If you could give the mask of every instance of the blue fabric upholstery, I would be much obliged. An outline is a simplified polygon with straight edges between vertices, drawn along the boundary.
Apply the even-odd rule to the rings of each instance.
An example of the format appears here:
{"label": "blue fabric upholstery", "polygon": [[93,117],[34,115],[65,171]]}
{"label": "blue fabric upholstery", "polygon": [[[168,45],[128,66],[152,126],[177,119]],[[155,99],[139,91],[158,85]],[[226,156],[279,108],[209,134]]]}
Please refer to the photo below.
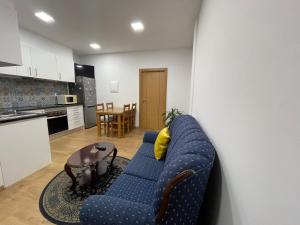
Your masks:
{"label": "blue fabric upholstery", "polygon": [[154,144],[156,139],[158,135],[158,132],[152,131],[149,131],[145,132],[143,140],[144,144],[146,142]]}
{"label": "blue fabric upholstery", "polygon": [[193,175],[185,179],[174,188],[171,193],[167,210],[160,225],[167,225],[180,224],[195,225],[202,202],[210,172],[214,162],[215,152],[214,148],[206,135],[196,120],[192,116],[184,115],[176,118],[172,123],[170,127],[170,132],[171,140],[168,147],[167,154],[164,160],[157,161],[154,157],[154,144],[157,136],[157,132],[146,132],[144,136],[144,142],[135,155],[124,172],[112,185],[104,195],[98,196],[91,196],[85,201],[82,207],[80,216],[81,224],[86,225],[113,225],[122,224],[126,225],[141,224],[155,225],[155,218],[160,208],[164,191],[168,183],[181,172],[187,170],[193,171]]}
{"label": "blue fabric upholstery", "polygon": [[163,170],[164,165],[164,161],[158,160],[140,155],[137,154],[128,165],[124,173],[146,179],[154,181],[157,181],[160,175]]}
{"label": "blue fabric upholstery", "polygon": [[154,191],[156,182],[125,174],[124,174],[118,178],[112,185],[105,194],[106,195],[126,200],[145,204],[152,205],[154,197]]}
{"label": "blue fabric upholstery", "polygon": [[150,143],[144,142],[139,149],[136,154],[137,155],[141,155],[147,157],[151,157],[149,158],[155,159],[154,152],[154,144]]}
{"label": "blue fabric upholstery", "polygon": [[191,170],[195,171],[195,174],[177,186],[171,194],[170,205],[176,206],[178,207],[169,207],[165,216],[162,224],[168,224],[168,221],[180,221],[180,224],[195,224],[202,201],[210,171],[213,165],[215,154],[214,148],[211,144],[199,125],[194,118],[187,116],[181,116],[174,120],[170,128],[171,134],[171,146],[169,146],[164,169],[160,176],[156,186],[154,206],[155,210],[155,214],[157,214],[162,200],[164,188],[170,180],[184,170]]}
{"label": "blue fabric upholstery", "polygon": [[117,225],[121,224],[126,225],[135,225],[133,224],[142,225],[154,225],[154,218],[153,207],[148,205],[143,204],[125,200],[104,195],[96,195],[88,198],[84,203],[80,212],[80,218],[81,224],[88,225]]}

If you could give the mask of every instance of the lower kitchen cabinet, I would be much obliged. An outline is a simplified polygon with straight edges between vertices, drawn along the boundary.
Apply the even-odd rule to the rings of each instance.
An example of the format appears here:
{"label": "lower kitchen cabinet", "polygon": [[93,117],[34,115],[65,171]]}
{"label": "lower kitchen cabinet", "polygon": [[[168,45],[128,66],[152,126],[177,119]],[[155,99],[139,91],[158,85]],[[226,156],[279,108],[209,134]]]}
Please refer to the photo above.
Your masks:
{"label": "lower kitchen cabinet", "polygon": [[51,163],[51,156],[49,139],[47,125],[47,121],[46,117],[41,117],[37,118],[28,119],[0,124],[0,140],[1,144],[0,151],[0,160],[4,185],[6,187],[28,176]]}
{"label": "lower kitchen cabinet", "polygon": [[81,105],[77,106],[75,106],[67,107],[67,111],[68,125],[69,130],[71,130],[80,127],[84,126],[83,106]]}

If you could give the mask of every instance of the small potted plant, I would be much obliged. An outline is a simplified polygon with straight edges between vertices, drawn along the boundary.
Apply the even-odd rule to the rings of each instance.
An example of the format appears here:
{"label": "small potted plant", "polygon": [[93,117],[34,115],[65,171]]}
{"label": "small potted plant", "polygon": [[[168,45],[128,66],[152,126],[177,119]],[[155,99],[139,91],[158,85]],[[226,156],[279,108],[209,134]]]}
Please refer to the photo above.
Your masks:
{"label": "small potted plant", "polygon": [[166,127],[169,127],[173,121],[176,117],[181,115],[184,113],[180,111],[176,108],[171,108],[171,110],[167,112],[162,114]]}

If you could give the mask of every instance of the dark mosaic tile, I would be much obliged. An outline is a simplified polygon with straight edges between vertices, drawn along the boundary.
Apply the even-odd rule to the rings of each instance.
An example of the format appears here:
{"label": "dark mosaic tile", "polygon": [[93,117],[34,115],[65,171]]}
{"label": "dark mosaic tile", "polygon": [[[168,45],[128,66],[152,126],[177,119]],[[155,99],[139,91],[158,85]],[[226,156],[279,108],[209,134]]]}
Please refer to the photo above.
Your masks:
{"label": "dark mosaic tile", "polygon": [[55,94],[67,94],[68,92],[67,84],[65,83],[56,82],[40,80],[34,80],[30,78],[15,79],[11,78],[0,78],[0,108],[20,107],[33,106],[38,106],[51,105],[56,103]]}

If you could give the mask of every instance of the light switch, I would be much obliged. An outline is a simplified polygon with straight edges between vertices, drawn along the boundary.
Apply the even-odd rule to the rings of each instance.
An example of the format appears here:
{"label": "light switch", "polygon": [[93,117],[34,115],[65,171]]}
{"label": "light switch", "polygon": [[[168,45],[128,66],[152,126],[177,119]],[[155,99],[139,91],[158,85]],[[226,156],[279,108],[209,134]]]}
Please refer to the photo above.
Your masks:
{"label": "light switch", "polygon": [[118,93],[119,91],[119,82],[117,81],[111,81],[110,84],[110,92],[113,93]]}

